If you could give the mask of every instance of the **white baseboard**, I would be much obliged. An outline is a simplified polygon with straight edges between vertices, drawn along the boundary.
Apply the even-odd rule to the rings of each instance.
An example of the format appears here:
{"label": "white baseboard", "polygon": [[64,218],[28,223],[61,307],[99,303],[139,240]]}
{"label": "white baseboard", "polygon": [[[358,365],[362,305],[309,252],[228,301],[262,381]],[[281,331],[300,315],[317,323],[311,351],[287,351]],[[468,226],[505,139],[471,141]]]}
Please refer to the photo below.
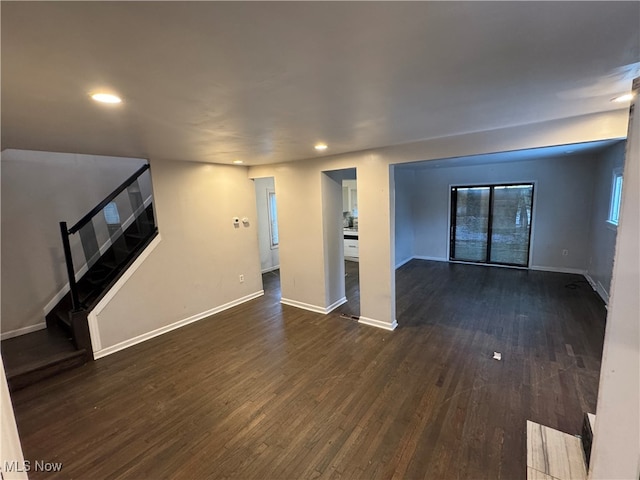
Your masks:
{"label": "white baseboard", "polygon": [[298,301],[285,298],[281,298],[280,303],[302,309],[322,314],[327,314],[334,310],[334,309],[347,302],[346,297],[343,297],[327,307],[322,307]]}
{"label": "white baseboard", "polygon": [[325,308],[326,312],[324,313],[329,313],[334,310],[338,307],[346,303],[347,299],[345,295],[344,297],[343,297],[327,307]]}
{"label": "white baseboard", "polygon": [[[586,270],[560,267],[540,266],[530,266],[529,269],[533,270],[560,273],[565,273],[582,275],[586,274]],[[419,255],[415,255],[410,258],[403,261],[395,267],[398,268],[403,265],[414,259],[421,260],[444,262],[449,262],[448,258],[440,257],[435,257]],[[474,265],[489,266],[511,268],[516,268],[525,269],[528,267],[515,267],[502,265],[486,264],[482,264],[471,262],[454,262],[457,263],[464,263]]]}
{"label": "white baseboard", "polygon": [[13,330],[6,332],[0,334],[0,340],[3,340],[16,337],[37,331],[41,330],[46,329],[46,322],[42,322],[37,324]]}
{"label": "white baseboard", "polygon": [[582,269],[568,268],[561,267],[541,266],[530,266],[529,269],[532,270],[549,272],[560,273],[566,273],[570,274],[585,275],[586,271]]}
{"label": "white baseboard", "polygon": [[[94,358],[99,359],[163,334],[211,316],[256,298],[264,294],[264,289],[248,295],[184,319],[159,328],[106,348],[94,352]],[[94,326],[97,330],[97,321]],[[92,333],[92,344],[93,342],[93,331]]]}
{"label": "white baseboard", "polygon": [[277,270],[281,267],[278,265],[276,266],[271,267],[264,269],[262,269],[261,272],[262,274]]}
{"label": "white baseboard", "polygon": [[600,296],[606,305],[608,305],[609,301],[609,295],[607,291],[602,284],[598,281],[596,287],[596,291]]}
{"label": "white baseboard", "polygon": [[397,269],[414,259],[416,257],[411,256],[397,263],[396,262],[395,268]]}
{"label": "white baseboard", "polygon": [[325,308],[318,306],[298,301],[289,299],[282,297],[280,303],[298,308],[299,308],[317,313],[323,314],[327,313]]}
{"label": "white baseboard", "polygon": [[358,322],[366,325],[375,327],[390,331],[394,331],[398,324],[396,320],[395,320],[390,324],[386,322],[366,317],[360,316]]}
{"label": "white baseboard", "polygon": [[587,273],[585,273],[584,276],[592,288],[602,299],[607,306],[609,302],[609,295],[607,291],[601,283],[602,282],[595,282],[593,278]]}
{"label": "white baseboard", "polygon": [[433,261],[443,262],[447,262],[449,261],[447,258],[441,257],[424,256],[420,255],[417,255],[412,257],[412,259],[426,260]]}
{"label": "white baseboard", "polygon": [[414,255],[396,264],[395,268],[397,269],[414,259],[420,260],[435,261],[442,262],[446,262],[450,261],[446,258],[440,257],[435,257],[419,255]]}
{"label": "white baseboard", "polygon": [[[68,282],[50,299],[43,309],[45,318],[64,297],[70,290],[70,286]],[[89,268],[86,262],[75,274],[76,282],[86,274]],[[112,246],[112,239],[108,238],[103,245],[99,247],[99,256],[101,256]],[[125,221],[122,225],[123,232],[133,223],[135,219],[132,213]],[[145,210],[152,203],[152,196],[150,196],[143,202]]]}

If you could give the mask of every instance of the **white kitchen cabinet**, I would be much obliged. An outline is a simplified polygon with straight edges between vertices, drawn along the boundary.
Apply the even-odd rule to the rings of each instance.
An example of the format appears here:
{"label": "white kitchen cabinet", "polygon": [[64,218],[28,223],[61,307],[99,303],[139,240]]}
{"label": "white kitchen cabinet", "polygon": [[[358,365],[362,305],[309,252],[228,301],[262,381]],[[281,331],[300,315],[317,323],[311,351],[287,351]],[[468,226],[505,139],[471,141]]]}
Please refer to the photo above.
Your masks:
{"label": "white kitchen cabinet", "polygon": [[344,255],[345,257],[349,257],[358,258],[359,256],[358,240],[344,240]]}

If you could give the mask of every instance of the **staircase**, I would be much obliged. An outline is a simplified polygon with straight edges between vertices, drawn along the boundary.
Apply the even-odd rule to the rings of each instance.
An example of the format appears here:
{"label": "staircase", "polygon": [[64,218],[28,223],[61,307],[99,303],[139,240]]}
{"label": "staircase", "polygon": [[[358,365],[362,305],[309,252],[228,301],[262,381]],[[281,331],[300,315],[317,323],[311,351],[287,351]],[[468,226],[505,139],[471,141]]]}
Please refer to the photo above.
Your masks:
{"label": "staircase", "polygon": [[[64,221],[60,224],[70,290],[46,316],[46,329],[2,341],[1,346],[9,388],[14,391],[66,370],[80,366],[93,359],[87,316],[95,306],[129,267],[157,234],[152,200],[149,166],[145,165],[115,190],[72,227],[68,229]],[[85,273],[80,274],[74,267],[74,263],[83,265],[78,270]],[[126,219],[122,222],[120,217],[126,215]]]}
{"label": "staircase", "polygon": [[568,434],[527,420],[527,480],[587,480],[593,434],[595,423],[595,415],[586,412],[584,419],[582,436]]}

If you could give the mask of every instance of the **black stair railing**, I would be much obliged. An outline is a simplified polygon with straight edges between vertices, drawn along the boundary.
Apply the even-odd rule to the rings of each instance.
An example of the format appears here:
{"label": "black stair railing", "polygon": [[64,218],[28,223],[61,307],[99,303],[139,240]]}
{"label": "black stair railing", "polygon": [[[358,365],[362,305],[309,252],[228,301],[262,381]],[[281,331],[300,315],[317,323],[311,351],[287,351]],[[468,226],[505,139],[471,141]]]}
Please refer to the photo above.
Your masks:
{"label": "black stair railing", "polygon": [[85,308],[86,298],[94,298],[100,293],[97,291],[109,284],[122,268],[149,240],[157,231],[153,214],[150,166],[146,164],[138,170],[69,229],[66,222],[59,222],[67,273],[69,282],[72,311],[77,312]]}

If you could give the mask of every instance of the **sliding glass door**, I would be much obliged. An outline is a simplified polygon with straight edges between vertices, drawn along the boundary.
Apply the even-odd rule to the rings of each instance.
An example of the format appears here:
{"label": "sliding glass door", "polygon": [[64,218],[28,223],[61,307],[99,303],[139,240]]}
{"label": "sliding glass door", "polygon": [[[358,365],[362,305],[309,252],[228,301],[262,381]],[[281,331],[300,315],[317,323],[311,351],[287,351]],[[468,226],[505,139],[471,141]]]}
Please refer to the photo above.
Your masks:
{"label": "sliding glass door", "polygon": [[450,260],[520,266],[528,266],[533,198],[533,184],[515,184],[513,185],[496,185],[451,187],[451,198]]}

